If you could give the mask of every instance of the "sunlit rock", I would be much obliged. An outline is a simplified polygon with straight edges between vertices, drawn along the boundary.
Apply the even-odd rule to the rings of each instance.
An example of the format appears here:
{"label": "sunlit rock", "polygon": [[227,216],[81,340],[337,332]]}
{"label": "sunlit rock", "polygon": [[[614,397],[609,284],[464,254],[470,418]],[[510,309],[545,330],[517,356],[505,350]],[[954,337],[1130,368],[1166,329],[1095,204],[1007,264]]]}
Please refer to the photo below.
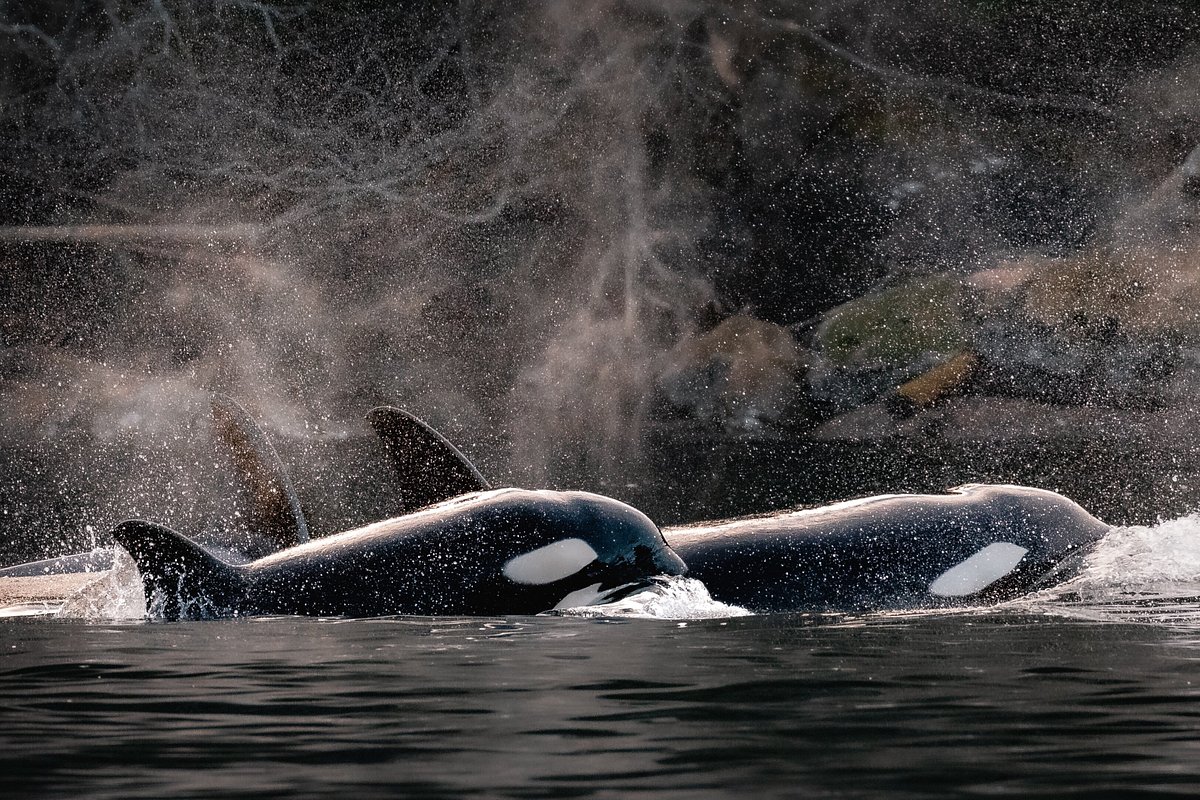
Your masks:
{"label": "sunlit rock", "polygon": [[671,407],[694,418],[719,423],[735,429],[752,429],[766,422],[776,422],[783,417],[798,391],[797,377],[803,365],[801,353],[790,331],[786,328],[745,315],[738,315],[725,320],[705,334],[684,341],[668,354],[656,379],[657,390]]}
{"label": "sunlit rock", "polygon": [[858,406],[887,392],[950,358],[968,345],[969,335],[961,310],[963,289],[959,281],[949,276],[919,278],[857,298],[834,309],[824,316],[815,336],[816,358],[809,374],[809,384],[814,398],[843,410]]}

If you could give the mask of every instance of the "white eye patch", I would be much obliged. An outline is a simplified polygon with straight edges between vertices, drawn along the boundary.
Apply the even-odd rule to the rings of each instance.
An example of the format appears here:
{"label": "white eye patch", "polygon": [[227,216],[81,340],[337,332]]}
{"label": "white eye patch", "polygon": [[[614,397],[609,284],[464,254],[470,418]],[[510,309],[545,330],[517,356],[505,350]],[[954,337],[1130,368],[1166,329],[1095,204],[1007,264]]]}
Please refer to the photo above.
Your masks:
{"label": "white eye patch", "polygon": [[505,576],[516,583],[535,585],[547,584],[568,577],[594,561],[598,557],[596,551],[586,542],[577,538],[571,538],[558,541],[524,554],[514,557],[505,564],[502,571]]}
{"label": "white eye patch", "polygon": [[958,597],[976,593],[1012,571],[1027,552],[1027,549],[1011,543],[997,542],[985,547],[958,564],[945,571],[929,585],[929,590],[932,594],[944,597]]}

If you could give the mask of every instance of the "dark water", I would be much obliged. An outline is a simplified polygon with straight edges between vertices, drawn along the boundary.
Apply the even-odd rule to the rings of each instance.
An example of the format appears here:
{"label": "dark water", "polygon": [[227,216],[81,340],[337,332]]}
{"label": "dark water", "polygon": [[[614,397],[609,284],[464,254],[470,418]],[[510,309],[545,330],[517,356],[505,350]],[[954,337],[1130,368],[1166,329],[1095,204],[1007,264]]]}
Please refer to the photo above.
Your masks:
{"label": "dark water", "polygon": [[178,624],[2,619],[0,789],[3,796],[170,797],[259,796],[529,797],[864,796],[915,797],[950,796],[1154,797],[1200,793],[1200,633],[1193,629],[997,613],[857,621],[798,617],[756,617],[695,621],[522,618],[486,620],[404,619],[339,622],[286,619]]}

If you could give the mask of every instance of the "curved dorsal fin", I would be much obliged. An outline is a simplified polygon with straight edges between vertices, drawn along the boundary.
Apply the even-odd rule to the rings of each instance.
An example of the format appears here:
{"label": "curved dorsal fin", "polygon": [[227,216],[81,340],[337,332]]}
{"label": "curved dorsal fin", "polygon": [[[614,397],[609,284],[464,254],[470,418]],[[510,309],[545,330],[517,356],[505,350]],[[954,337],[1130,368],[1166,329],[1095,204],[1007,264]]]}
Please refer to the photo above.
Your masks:
{"label": "curved dorsal fin", "polygon": [[288,548],[309,540],[308,527],[292,484],[277,453],[264,434],[242,406],[226,395],[216,394],[211,402],[214,440],[227,456],[239,481],[246,512],[246,522],[250,533],[272,540],[281,548]]}
{"label": "curved dorsal fin", "polygon": [[167,619],[218,617],[236,612],[246,592],[244,575],[239,568],[222,561],[188,538],[164,526],[140,520],[128,520],[118,525],[112,532],[114,539],[130,554],[137,565],[143,584],[147,607]]}
{"label": "curved dorsal fin", "polygon": [[401,484],[402,498],[406,510],[412,511],[462,494],[489,489],[490,485],[470,460],[438,432],[415,416],[397,408],[384,406],[373,409],[368,416],[369,423],[383,443]]}

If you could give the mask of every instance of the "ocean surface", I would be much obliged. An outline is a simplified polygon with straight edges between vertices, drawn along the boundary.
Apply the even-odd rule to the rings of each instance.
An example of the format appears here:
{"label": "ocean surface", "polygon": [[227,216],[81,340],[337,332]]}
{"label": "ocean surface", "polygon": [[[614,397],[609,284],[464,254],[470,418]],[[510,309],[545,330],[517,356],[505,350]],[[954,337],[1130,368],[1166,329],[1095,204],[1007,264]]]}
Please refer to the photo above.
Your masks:
{"label": "ocean surface", "polygon": [[0,610],[0,796],[116,798],[255,797],[967,797],[1171,797],[1200,795],[1200,518],[1186,518],[1146,528],[1119,529],[1106,538],[1079,579],[1057,590],[995,608],[919,614],[750,616],[712,602],[698,583],[682,580],[618,607],[539,617],[340,620],[276,618],[174,623],[146,621],[121,567],[64,604],[27,605]]}

